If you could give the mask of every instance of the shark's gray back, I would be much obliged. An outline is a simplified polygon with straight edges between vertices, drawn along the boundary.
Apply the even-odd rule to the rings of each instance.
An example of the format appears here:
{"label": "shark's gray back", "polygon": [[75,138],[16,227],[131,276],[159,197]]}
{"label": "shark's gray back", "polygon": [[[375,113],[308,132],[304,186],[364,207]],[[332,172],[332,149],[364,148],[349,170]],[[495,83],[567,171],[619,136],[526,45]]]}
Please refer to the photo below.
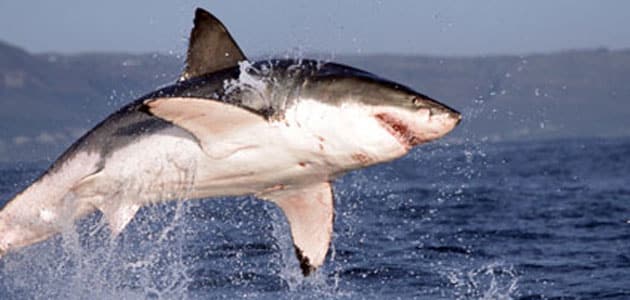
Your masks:
{"label": "shark's gray back", "polygon": [[101,160],[99,164],[99,169],[110,154],[136,141],[143,136],[154,134],[175,126],[169,122],[142,111],[142,106],[135,102],[122,108],[104,120],[88,132],[67,149],[45,173],[52,172],[68,161],[79,152],[99,153]]}

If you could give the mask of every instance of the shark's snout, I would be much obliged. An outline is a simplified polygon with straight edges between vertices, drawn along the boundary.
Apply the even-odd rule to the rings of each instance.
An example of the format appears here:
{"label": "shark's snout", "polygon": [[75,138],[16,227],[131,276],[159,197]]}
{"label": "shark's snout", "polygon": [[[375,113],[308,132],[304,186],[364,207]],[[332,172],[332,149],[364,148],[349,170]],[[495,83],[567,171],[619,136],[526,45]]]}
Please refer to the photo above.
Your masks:
{"label": "shark's snout", "polygon": [[423,128],[428,132],[428,136],[431,140],[435,139],[440,138],[447,134],[451,131],[460,123],[462,118],[459,112],[441,103],[434,101],[433,107],[429,110],[431,111],[428,121],[424,124],[421,124],[421,128]]}
{"label": "shark's snout", "polygon": [[426,97],[422,102],[418,111],[419,114],[423,114],[427,109],[429,113],[428,120],[425,125],[429,127],[431,132],[432,132],[437,136],[433,139],[441,137],[445,135],[451,131],[460,123],[462,118],[461,113],[452,108],[433,99]]}
{"label": "shark's snout", "polygon": [[461,122],[462,118],[461,113],[445,105],[439,104],[441,107],[432,109],[430,118],[434,118],[440,122],[444,123],[448,127],[446,128],[450,127],[444,134],[448,133],[453,129]]}
{"label": "shark's snout", "polygon": [[456,125],[460,123],[462,118],[461,113],[447,106],[443,105],[443,109],[438,113],[444,115],[449,119],[454,120],[456,121]]}
{"label": "shark's snout", "polygon": [[454,129],[461,121],[461,114],[455,110],[434,100],[425,100],[421,103],[417,103],[418,108],[412,111],[408,110],[386,109],[375,114],[375,118],[380,122],[382,126],[390,132],[400,143],[404,148],[409,149],[414,146],[426,143],[444,136]]}
{"label": "shark's snout", "polygon": [[435,100],[429,98],[425,96],[426,98],[420,100],[420,106],[419,110],[428,109],[430,113],[430,116],[435,116],[453,121],[455,121],[455,127],[461,120],[461,115],[459,112],[452,108]]}

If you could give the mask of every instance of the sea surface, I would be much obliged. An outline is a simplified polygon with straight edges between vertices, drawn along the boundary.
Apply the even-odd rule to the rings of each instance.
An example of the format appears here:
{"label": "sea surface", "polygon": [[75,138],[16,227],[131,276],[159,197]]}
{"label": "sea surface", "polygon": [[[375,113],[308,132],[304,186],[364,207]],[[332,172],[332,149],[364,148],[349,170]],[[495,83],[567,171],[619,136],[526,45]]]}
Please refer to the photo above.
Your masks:
{"label": "sea surface", "polygon": [[[271,204],[246,197],[169,203],[143,209],[119,237],[112,239],[100,214],[92,215],[53,239],[6,256],[0,262],[0,299],[418,299],[630,299],[630,139],[575,139],[569,140],[450,144],[440,143],[420,147],[403,159],[346,175],[335,182],[336,210],[334,241],[326,263],[314,276],[303,278],[295,258],[287,224],[281,212]],[[0,165],[0,203],[24,187],[46,168],[46,164],[17,163]]]}

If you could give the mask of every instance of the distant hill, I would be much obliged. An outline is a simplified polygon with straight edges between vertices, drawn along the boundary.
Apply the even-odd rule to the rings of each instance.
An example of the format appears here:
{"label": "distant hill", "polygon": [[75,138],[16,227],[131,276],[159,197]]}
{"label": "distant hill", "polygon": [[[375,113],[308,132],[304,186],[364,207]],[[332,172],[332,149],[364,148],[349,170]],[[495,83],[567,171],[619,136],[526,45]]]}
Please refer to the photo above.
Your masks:
{"label": "distant hill", "polygon": [[[614,51],[599,49],[524,56],[440,57],[384,55],[354,56],[339,56],[334,59],[406,84],[463,112],[464,122],[450,140],[494,140],[529,139],[586,136],[630,136],[630,50]],[[122,105],[158,87],[172,82],[178,77],[183,65],[183,57],[152,54],[141,55],[100,53],[70,55],[49,53],[34,54],[0,41],[0,161],[52,159],[86,130]]]}

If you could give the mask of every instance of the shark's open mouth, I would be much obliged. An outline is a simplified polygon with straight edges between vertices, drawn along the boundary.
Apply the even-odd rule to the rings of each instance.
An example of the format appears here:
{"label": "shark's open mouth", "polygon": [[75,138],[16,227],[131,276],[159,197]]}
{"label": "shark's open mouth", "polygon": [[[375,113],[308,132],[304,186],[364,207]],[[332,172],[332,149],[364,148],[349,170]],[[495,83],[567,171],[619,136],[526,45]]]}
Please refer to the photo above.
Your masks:
{"label": "shark's open mouth", "polygon": [[375,114],[375,117],[382,125],[385,128],[395,137],[396,137],[401,144],[402,145],[407,148],[410,148],[416,145],[423,143],[424,141],[416,136],[403,121],[388,114],[385,113]]}

